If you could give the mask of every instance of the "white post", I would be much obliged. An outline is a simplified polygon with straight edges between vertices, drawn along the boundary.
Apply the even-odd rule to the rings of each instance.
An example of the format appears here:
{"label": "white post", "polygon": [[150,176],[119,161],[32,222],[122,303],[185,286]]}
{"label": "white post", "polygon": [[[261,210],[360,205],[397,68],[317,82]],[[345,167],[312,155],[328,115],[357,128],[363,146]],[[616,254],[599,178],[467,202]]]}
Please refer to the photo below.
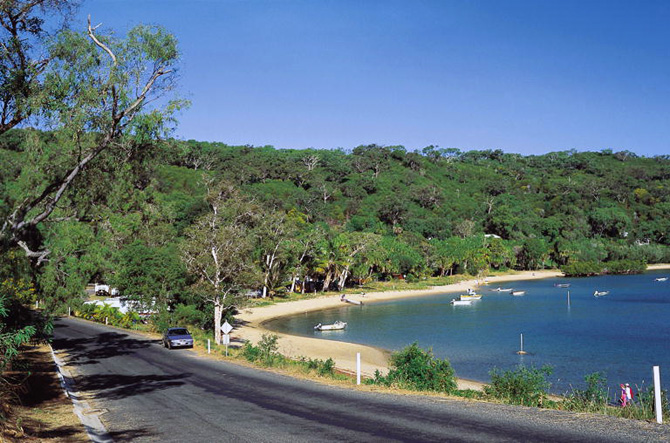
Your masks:
{"label": "white post", "polygon": [[108,325],[108,317],[105,317],[105,324]]}
{"label": "white post", "polygon": [[361,379],[361,370],[360,353],[357,353],[356,356],[356,373],[357,371],[356,384],[359,385],[360,385]]}
{"label": "white post", "polygon": [[656,419],[657,423],[662,424],[662,410],[661,393],[660,370],[660,366],[653,366],[654,388],[655,407],[656,415]]}
{"label": "white post", "polygon": [[570,306],[570,291],[567,291],[567,302],[569,308]]}
{"label": "white post", "polygon": [[526,353],[523,349],[523,335],[521,332],[520,337],[520,350],[518,351],[517,352],[518,355],[525,355]]}
{"label": "white post", "polygon": [[228,356],[228,346],[230,342],[230,338],[229,334],[225,333],[223,335],[223,342],[225,345],[225,355]]}
{"label": "white post", "polygon": [[39,301],[36,300],[35,305],[36,310],[39,306]]}
{"label": "white post", "polygon": [[212,353],[211,352],[210,341],[210,339],[207,340],[207,344],[208,354]]}
{"label": "white post", "polygon": [[71,316],[71,309],[72,308],[68,307],[68,317]]}

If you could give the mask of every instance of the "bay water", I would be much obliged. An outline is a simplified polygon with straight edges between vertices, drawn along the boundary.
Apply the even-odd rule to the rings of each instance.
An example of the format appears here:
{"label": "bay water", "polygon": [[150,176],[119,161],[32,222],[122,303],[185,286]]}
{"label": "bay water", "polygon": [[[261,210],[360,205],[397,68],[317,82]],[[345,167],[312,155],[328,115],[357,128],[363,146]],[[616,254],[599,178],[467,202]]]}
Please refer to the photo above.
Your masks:
{"label": "bay water", "polygon": [[[274,331],[323,339],[359,343],[395,351],[415,342],[424,349],[431,349],[436,357],[449,359],[458,377],[484,382],[490,382],[489,372],[493,367],[503,370],[514,369],[520,365],[539,367],[550,365],[554,372],[546,379],[552,383],[551,392],[561,394],[585,387],[584,376],[598,371],[604,374],[614,395],[619,384],[627,382],[644,389],[653,385],[652,366],[658,365],[670,384],[670,280],[657,282],[657,278],[670,277],[670,271],[650,271],[644,274],[625,276],[604,276],[585,278],[556,278],[510,282],[499,287],[526,291],[524,296],[513,296],[508,292],[496,292],[497,284],[482,285],[476,290],[484,297],[468,306],[454,306],[449,303],[461,293],[448,293],[369,303],[359,306],[344,304],[339,308],[307,313],[278,319],[268,323],[267,327]],[[314,331],[314,325],[331,323],[337,320],[348,322],[347,329],[340,331]],[[594,297],[594,291],[609,291],[609,295]],[[519,354],[522,333],[524,355]],[[570,284],[566,289],[555,284]]]}

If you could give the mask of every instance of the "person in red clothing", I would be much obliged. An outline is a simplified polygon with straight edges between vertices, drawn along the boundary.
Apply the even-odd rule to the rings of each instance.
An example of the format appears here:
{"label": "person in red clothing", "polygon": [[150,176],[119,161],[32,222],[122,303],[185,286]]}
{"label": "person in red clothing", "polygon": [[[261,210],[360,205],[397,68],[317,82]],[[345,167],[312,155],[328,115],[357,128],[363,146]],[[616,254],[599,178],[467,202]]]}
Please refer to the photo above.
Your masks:
{"label": "person in red clothing", "polygon": [[625,407],[627,404],[627,398],[626,389],[624,385],[625,384],[620,384],[621,390],[620,402],[622,407]]}

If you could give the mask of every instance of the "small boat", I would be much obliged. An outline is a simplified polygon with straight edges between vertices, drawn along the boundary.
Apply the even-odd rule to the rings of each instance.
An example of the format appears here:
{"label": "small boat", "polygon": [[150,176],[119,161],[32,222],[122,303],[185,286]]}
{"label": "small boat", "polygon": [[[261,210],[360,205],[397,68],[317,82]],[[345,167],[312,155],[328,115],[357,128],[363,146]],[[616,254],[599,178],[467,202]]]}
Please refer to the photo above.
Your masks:
{"label": "small boat", "polygon": [[492,289],[492,291],[499,292],[510,292],[514,289],[510,288],[501,288],[499,287],[495,289]]}
{"label": "small boat", "polygon": [[479,300],[483,297],[482,296],[481,294],[476,294],[472,293],[474,294],[464,294],[460,295],[460,299],[461,301],[474,300]]}
{"label": "small boat", "polygon": [[516,290],[512,290],[514,291],[511,291],[511,295],[514,296],[521,296],[525,295],[525,291]]}
{"label": "small boat", "polygon": [[341,301],[352,304],[357,305],[363,305],[363,303],[362,301],[345,298],[342,298]]}
{"label": "small boat", "polygon": [[653,281],[663,282],[668,280],[668,277],[658,277],[660,278],[655,278],[655,280]]}
{"label": "small boat", "polygon": [[341,330],[346,328],[347,324],[348,323],[344,322],[338,320],[332,324],[325,324],[325,325],[320,323],[315,326],[314,329],[317,330],[321,331],[332,330]]}
{"label": "small boat", "polygon": [[553,287],[562,288],[566,288],[570,287],[571,284],[569,283],[558,283],[553,285],[555,286]]}
{"label": "small boat", "polygon": [[609,291],[599,291],[595,290],[593,295],[596,297],[598,297],[605,296],[609,294]]}
{"label": "small boat", "polygon": [[470,305],[472,302],[472,300],[466,300],[452,299],[450,303],[455,306],[460,305]]}

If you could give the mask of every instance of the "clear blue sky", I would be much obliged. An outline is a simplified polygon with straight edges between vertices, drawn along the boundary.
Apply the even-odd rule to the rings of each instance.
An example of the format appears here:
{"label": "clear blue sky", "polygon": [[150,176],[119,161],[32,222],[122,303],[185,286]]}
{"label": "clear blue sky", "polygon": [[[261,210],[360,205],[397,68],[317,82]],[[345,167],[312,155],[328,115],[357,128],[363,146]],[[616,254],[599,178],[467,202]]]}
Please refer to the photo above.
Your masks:
{"label": "clear blue sky", "polygon": [[178,36],[182,53],[181,92],[193,105],[181,115],[177,138],[233,144],[270,145],[281,148],[349,149],[362,144],[401,145],[412,151],[430,145],[464,150],[495,149],[524,154],[538,154],[560,150],[629,150],[644,156],[670,154],[670,1],[564,0],[383,1],[309,0],[300,1],[206,0],[84,0],[76,23],[85,28],[86,15],[121,34],[136,23],[161,24]]}

